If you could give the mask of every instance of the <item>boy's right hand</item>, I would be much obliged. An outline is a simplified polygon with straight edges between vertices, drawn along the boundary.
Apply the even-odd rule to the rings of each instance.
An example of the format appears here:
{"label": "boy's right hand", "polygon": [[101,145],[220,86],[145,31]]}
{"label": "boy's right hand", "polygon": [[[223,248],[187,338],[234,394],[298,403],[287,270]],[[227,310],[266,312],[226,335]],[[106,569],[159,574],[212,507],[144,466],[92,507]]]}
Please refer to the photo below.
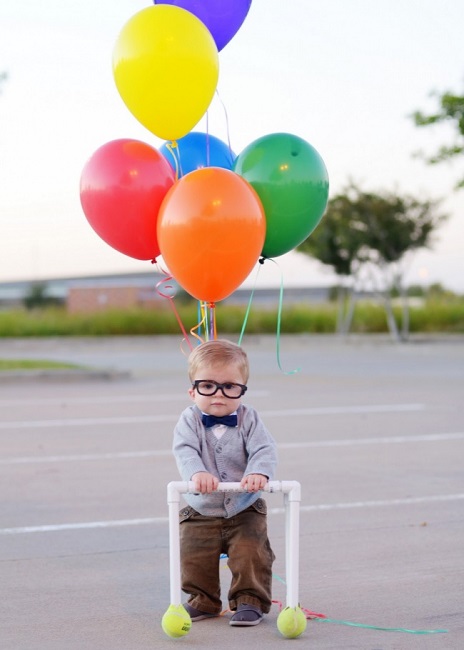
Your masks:
{"label": "boy's right hand", "polygon": [[198,472],[193,475],[191,479],[194,484],[195,490],[203,494],[210,493],[216,490],[218,486],[219,482],[218,478],[211,474],[207,472]]}

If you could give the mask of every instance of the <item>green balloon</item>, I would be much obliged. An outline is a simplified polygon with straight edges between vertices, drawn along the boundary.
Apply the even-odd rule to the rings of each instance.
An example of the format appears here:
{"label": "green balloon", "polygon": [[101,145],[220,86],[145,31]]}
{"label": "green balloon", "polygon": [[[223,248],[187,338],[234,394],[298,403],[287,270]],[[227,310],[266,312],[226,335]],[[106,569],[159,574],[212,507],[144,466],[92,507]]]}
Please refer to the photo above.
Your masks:
{"label": "green balloon", "polygon": [[262,257],[271,258],[281,255],[293,249],[306,239],[319,223],[327,206],[329,187],[328,173],[323,160],[315,148],[300,137],[285,133],[277,133],[264,136],[252,142],[238,156],[234,164],[234,171],[250,183],[257,193],[262,203],[266,219],[266,237],[262,252]]}

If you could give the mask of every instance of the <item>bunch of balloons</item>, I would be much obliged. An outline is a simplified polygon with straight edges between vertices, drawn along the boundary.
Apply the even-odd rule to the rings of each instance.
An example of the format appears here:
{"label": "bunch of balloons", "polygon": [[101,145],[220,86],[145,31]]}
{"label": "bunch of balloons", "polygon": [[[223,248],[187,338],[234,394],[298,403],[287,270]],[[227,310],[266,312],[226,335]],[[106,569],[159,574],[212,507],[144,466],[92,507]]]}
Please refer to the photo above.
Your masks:
{"label": "bunch of balloons", "polygon": [[111,141],[98,149],[83,168],[80,184],[81,205],[91,226],[106,243],[122,253],[140,260],[155,260],[160,254],[178,284],[198,300],[212,304],[229,296],[247,277],[260,257],[272,258],[290,251],[307,238],[321,220],[327,205],[329,182],[324,162],[314,147],[298,136],[286,133],[268,134],[252,142],[236,157],[229,146],[211,134],[191,131],[207,111],[215,92],[219,76],[219,51],[233,38],[248,14],[252,0],[155,0],[153,5],[138,12],[124,26],[115,44],[113,55],[113,75],[121,98],[137,120],[165,143],[158,149],[138,140],[122,139]]}

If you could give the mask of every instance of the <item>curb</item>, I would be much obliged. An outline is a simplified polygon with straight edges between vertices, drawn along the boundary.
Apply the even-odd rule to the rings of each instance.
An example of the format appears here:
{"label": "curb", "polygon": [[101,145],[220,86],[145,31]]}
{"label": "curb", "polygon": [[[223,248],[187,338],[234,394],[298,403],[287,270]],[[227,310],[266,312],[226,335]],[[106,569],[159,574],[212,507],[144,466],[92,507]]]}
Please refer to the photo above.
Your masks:
{"label": "curb", "polygon": [[18,383],[43,381],[51,383],[70,383],[79,381],[104,380],[109,381],[126,380],[132,377],[130,371],[120,371],[112,369],[31,369],[33,370],[0,371],[0,384],[9,383]]}

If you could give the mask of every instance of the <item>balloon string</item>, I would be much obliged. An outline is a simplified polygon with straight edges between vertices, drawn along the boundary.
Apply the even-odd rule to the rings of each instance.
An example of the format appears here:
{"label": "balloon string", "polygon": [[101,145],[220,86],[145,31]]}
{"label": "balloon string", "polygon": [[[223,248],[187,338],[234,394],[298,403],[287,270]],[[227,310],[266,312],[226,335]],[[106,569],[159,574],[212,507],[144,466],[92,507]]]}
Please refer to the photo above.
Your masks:
{"label": "balloon string", "polygon": [[[177,181],[182,174],[180,155],[180,151],[178,145],[176,141],[172,141],[171,143],[166,143],[166,147],[170,153],[174,161],[175,167],[175,177]],[[174,154],[174,149],[176,150]]]}
{"label": "balloon string", "polygon": [[[326,619],[326,616],[324,614],[313,612],[305,608],[301,607],[300,608],[305,615],[307,619],[312,619],[317,618]],[[272,600],[271,603],[279,605],[279,611],[283,610],[283,605],[282,601],[276,600]],[[284,584],[286,584],[284,580],[277,575],[273,574],[273,578],[276,578]]]}
{"label": "balloon string", "polygon": [[[448,630],[444,629],[422,630],[416,630],[405,628],[394,628],[370,625],[347,621],[334,619],[329,618],[323,614],[313,612],[301,606],[302,613],[303,612],[308,620],[314,620],[322,622],[344,625],[352,627],[391,632],[398,632],[419,635],[448,633]],[[272,603],[279,605],[280,612],[283,608],[282,601],[272,600]]]}
{"label": "balloon string", "polygon": [[210,319],[210,340],[213,340],[217,339],[216,315],[215,305],[214,303],[210,303],[209,305]]}
{"label": "balloon string", "polygon": [[164,290],[175,290],[175,287],[171,284],[167,284],[174,278],[168,275],[167,277],[161,280],[157,283],[155,287],[157,292],[161,297],[166,298],[169,302],[182,332],[185,340],[189,346],[191,351],[193,349],[179,314],[176,308],[174,303],[173,296],[168,293],[165,293],[160,290],[160,286],[164,285]]}
{"label": "balloon string", "polygon": [[229,122],[228,115],[226,107],[219,94],[217,87],[215,92],[218,99],[223,108],[225,119],[226,124],[227,142],[231,159],[232,160],[234,160],[234,154],[232,150],[230,139],[230,135]]}
{"label": "balloon string", "polygon": [[249,316],[254,295],[261,266],[261,260],[257,270],[255,280],[250,296],[245,314],[240,335],[238,341],[239,347],[242,343],[242,341],[245,331]]}
{"label": "balloon string", "polygon": [[264,257],[259,260],[262,265],[266,259],[274,263],[279,268],[280,272],[280,284],[279,299],[277,319],[276,336],[276,349],[277,363],[279,368],[283,373],[287,375],[291,375],[300,372],[301,368],[297,368],[289,371],[284,371],[281,364],[280,354],[281,342],[281,322],[283,306],[284,285],[283,282],[283,273],[279,266],[275,260],[270,258],[264,258]]}
{"label": "balloon string", "polygon": [[[204,326],[205,337],[205,341],[217,339],[217,333],[216,316],[215,303],[210,303],[199,301],[198,306],[198,317],[199,321],[198,325],[191,330],[191,334],[197,338],[200,342],[204,342],[201,336],[201,327]],[[198,328],[200,335],[192,333]]]}
{"label": "balloon string", "polygon": [[448,629],[419,630],[416,630],[404,628],[391,628],[364,624],[341,620],[331,619],[326,617],[322,618],[314,615],[313,619],[318,621],[349,626],[361,628],[391,632],[399,632],[420,635],[433,634],[448,633]]}
{"label": "balloon string", "polygon": [[198,331],[198,335],[201,337],[202,332],[201,328],[203,321],[202,316],[202,312],[201,301],[198,301],[197,306],[197,313],[198,323],[199,323],[197,327]]}
{"label": "balloon string", "polygon": [[209,114],[207,110],[206,115],[206,166],[210,168],[210,152],[209,121]]}
{"label": "balloon string", "polygon": [[279,303],[277,319],[277,329],[276,344],[277,360],[279,368],[284,374],[289,375],[294,374],[301,371],[300,367],[290,371],[284,371],[281,365],[280,356],[281,329],[281,321],[283,305],[283,296],[284,292],[283,277],[283,273],[279,266],[275,260],[271,259],[272,262],[277,265],[280,271],[281,275],[280,284],[279,299]]}
{"label": "balloon string", "polygon": [[[405,628],[393,628],[376,626],[341,620],[328,618],[327,616],[321,613],[317,613],[301,606],[300,608],[308,620],[316,620],[322,622],[344,625],[348,626],[382,631],[406,633],[420,635],[446,633],[450,632],[446,629],[420,630],[416,630]],[[273,578],[286,585],[285,580],[276,574],[272,574]],[[272,603],[279,605],[279,612],[283,609],[283,605],[281,601],[277,600],[272,600]],[[219,559],[227,559],[227,554],[221,554]]]}
{"label": "balloon string", "polygon": [[205,337],[205,341],[209,340],[209,315],[206,307],[206,303],[202,302],[202,312],[204,321]]}
{"label": "balloon string", "polygon": [[[196,339],[198,345],[204,342],[203,338],[201,337],[202,327],[206,328],[205,329],[205,333],[207,332],[206,325],[206,315],[203,309],[200,301],[198,304],[198,318],[199,322],[196,326],[190,329],[190,335]],[[198,334],[196,331],[194,330],[198,330]]]}

